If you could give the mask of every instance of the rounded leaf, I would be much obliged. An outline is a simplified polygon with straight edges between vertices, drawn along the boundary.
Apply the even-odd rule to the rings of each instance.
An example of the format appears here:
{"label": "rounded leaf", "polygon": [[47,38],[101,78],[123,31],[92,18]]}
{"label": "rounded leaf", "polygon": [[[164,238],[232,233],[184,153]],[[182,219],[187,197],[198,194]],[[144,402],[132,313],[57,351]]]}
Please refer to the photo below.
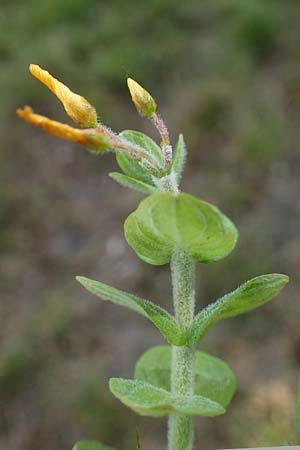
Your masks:
{"label": "rounded leaf", "polygon": [[[203,396],[216,402],[225,407],[229,404],[236,389],[236,379],[231,369],[224,361],[205,352],[195,351],[195,362],[194,371],[195,375],[194,394]],[[170,391],[171,361],[171,346],[155,346],[144,353],[137,362],[135,368],[135,378],[140,381],[148,382],[159,388]]]}
{"label": "rounded leaf", "polygon": [[198,199],[188,194],[182,193],[176,196],[170,193],[155,193],[142,201],[136,211],[129,215],[124,225],[126,238],[129,244],[143,261],[156,265],[162,265],[169,262],[174,252],[181,251],[188,253],[198,262],[208,263],[221,259],[233,250],[237,240],[238,233],[236,227],[219,209],[207,202]]}

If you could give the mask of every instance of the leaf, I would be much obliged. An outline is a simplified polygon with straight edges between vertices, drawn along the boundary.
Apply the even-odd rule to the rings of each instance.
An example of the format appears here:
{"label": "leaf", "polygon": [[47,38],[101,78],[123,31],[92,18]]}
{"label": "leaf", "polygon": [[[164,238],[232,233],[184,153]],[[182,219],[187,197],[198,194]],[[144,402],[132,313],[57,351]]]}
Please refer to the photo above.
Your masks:
{"label": "leaf", "polygon": [[129,244],[143,261],[156,265],[162,265],[168,263],[175,251],[183,251],[191,255],[195,260],[205,263],[216,261],[226,256],[235,246],[238,234],[234,224],[214,206],[190,195],[182,193],[176,196],[169,193],[156,193],[144,199],[136,210],[126,220],[124,225],[126,238]]}
{"label": "leaf", "polygon": [[121,379],[122,378],[112,378],[109,382],[109,386],[112,393],[123,403],[139,414],[148,416],[159,417],[175,413],[180,413],[190,415],[213,416],[219,415],[225,412],[224,408],[217,403],[204,397],[195,395],[191,396],[183,396],[175,395],[163,389],[154,386],[148,383],[142,381]]}
{"label": "leaf", "polygon": [[173,412],[189,415],[204,416],[213,417],[225,413],[225,409],[219,404],[205,397],[198,395],[193,395],[191,396],[172,396],[171,401],[173,409]]}
{"label": "leaf", "polygon": [[159,330],[169,343],[179,346],[184,345],[187,340],[186,332],[181,328],[175,318],[164,309],[147,300],[142,299],[136,296],[119,290],[103,283],[80,276],[75,278],[90,292],[96,295],[104,300],[108,300],[120,305],[128,308],[148,318]]}
{"label": "leaf", "polygon": [[[143,182],[152,186],[155,186],[151,176],[146,169],[141,166],[138,161],[131,158],[125,153],[120,151],[116,151],[116,159],[118,164],[124,173],[128,176],[135,179]],[[143,148],[163,166],[163,155],[161,149],[151,138],[144,134],[140,132],[130,130],[126,130],[122,132],[121,131],[120,136],[133,143],[138,145]]]}
{"label": "leaf", "polygon": [[[206,353],[197,351],[195,354],[195,364],[194,369],[195,377],[194,394],[206,397],[216,402],[225,407],[230,403],[236,388],[236,379],[230,367],[222,360]],[[155,346],[143,354],[139,359],[135,367],[135,379],[153,384],[155,386],[170,391],[171,361],[171,348],[168,346]]]}
{"label": "leaf", "polygon": [[179,183],[181,179],[186,160],[187,156],[187,152],[186,147],[183,136],[184,135],[180,134],[175,148],[174,150],[173,159],[172,169],[173,169],[176,175],[177,181]]}
{"label": "leaf", "polygon": [[299,379],[296,393],[295,404],[295,429],[296,441],[295,445],[300,445],[300,379]]}
{"label": "leaf", "polygon": [[152,386],[151,384],[137,381],[118,378],[111,378],[109,381],[109,387],[114,396],[118,398],[121,402],[141,415],[146,415],[156,417],[164,416],[170,414],[172,409],[169,403],[169,397],[168,392]]}
{"label": "leaf", "polygon": [[145,182],[135,179],[123,174],[116,172],[112,172],[108,175],[121,185],[146,194],[151,194],[157,191],[157,189],[153,186],[145,183]]}
{"label": "leaf", "polygon": [[278,274],[269,274],[256,277],[248,281],[234,291],[226,295],[208,306],[197,314],[193,321],[191,327],[189,340],[191,344],[195,344],[205,335],[212,325],[223,319],[245,313],[263,305],[277,295],[289,280],[288,275]]}
{"label": "leaf", "polygon": [[114,450],[114,449],[96,441],[87,441],[83,440],[76,443],[72,450]]}

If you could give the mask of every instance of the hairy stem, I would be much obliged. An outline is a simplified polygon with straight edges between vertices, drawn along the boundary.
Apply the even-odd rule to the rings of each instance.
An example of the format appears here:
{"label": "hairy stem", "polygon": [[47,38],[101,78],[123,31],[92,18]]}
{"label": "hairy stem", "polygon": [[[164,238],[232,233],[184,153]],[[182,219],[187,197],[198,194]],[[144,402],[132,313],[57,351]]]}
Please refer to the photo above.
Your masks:
{"label": "hairy stem", "polygon": [[[171,267],[175,316],[183,328],[189,328],[193,319],[195,298],[195,264],[192,258],[188,255],[182,252],[178,252],[173,255],[171,262]],[[172,353],[171,382],[171,390],[174,395],[192,395],[194,384],[194,347],[187,345],[182,347],[172,346]],[[193,443],[193,417],[175,413],[169,416],[169,427],[168,432],[169,450],[191,450]]]}
{"label": "hairy stem", "polygon": [[170,174],[160,178],[153,177],[153,180],[158,189],[163,192],[169,192],[175,194],[173,195],[178,195],[179,193],[178,185],[175,173],[170,173]]}
{"label": "hairy stem", "polygon": [[171,168],[172,162],[172,147],[170,144],[170,140],[168,130],[163,120],[157,113],[153,113],[150,118],[150,119],[157,129],[160,135],[161,139],[161,144],[160,144],[164,155],[165,165],[165,169],[168,170]]}

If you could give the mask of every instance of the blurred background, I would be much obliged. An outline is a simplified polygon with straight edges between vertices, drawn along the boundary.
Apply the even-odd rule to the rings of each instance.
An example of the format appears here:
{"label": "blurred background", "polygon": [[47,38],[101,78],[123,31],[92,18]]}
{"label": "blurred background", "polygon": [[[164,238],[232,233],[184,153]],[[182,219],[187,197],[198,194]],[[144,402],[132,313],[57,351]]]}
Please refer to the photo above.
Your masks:
{"label": "blurred background", "polygon": [[294,397],[300,365],[300,198],[300,62],[299,0],[217,0],[149,0],[145,2],[130,0],[97,1],[93,0],[0,0],[0,244],[1,250],[0,273],[0,450],[70,450],[77,439],[97,439],[123,450],[135,449],[137,430],[143,450],[165,449],[166,421],[138,417],[113,398],[106,385],[110,376],[132,377],[135,360],[148,348],[164,341],[153,326],[131,312],[103,302],[87,293],[73,278],[77,275],[86,275],[148,298],[169,309],[171,292],[168,267],[153,267],[141,262],[125,242],[122,225],[128,214],[135,209],[142,196],[119,186],[108,177],[108,172],[118,169],[113,154],[97,158],[77,145],[59,140],[21,122],[14,113],[17,107],[29,104],[38,112],[64,122],[68,120],[60,103],[45,87],[28,74],[29,62],[41,65],[96,106],[102,121],[116,130],[137,129],[159,139],[150,125],[136,114],[126,87],[126,76],[132,76],[153,94],[168,125],[174,143],[182,131],[190,151],[182,189],[219,206],[238,226],[241,235],[236,250],[227,258],[215,264],[197,266],[197,308],[202,307],[251,277],[262,273],[281,272],[290,274],[291,282],[278,299],[250,314],[221,323],[210,332],[201,344],[201,348],[225,359],[238,376],[238,391],[226,415],[212,419],[197,419],[196,448],[220,448],[279,445],[294,437]]}

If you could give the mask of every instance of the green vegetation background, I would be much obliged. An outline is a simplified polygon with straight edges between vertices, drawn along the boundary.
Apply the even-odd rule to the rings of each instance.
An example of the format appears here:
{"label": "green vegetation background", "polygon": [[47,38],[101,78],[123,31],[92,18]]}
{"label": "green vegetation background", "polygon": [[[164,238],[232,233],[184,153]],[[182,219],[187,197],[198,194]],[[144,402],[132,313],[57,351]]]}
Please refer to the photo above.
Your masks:
{"label": "green vegetation background", "polygon": [[98,439],[124,450],[135,448],[136,429],[140,436],[142,449],[165,449],[165,430],[163,421],[136,417],[109,394],[107,386],[108,376],[131,376],[136,358],[148,347],[162,342],[156,330],[138,317],[89,296],[74,280],[75,275],[85,275],[143,295],[170,309],[170,282],[167,268],[150,267],[138,260],[124,241],[122,223],[140,199],[139,195],[119,187],[106,175],[117,166],[112,156],[96,158],[75,145],[60,141],[22,123],[15,116],[15,107],[30,103],[36,111],[67,122],[61,106],[49,91],[28,74],[29,62],[40,64],[96,105],[102,121],[117,130],[133,127],[157,137],[151,127],[136,115],[126,88],[126,78],[129,74],[147,88],[157,100],[175,141],[179,132],[184,133],[190,151],[183,189],[218,205],[234,220],[241,232],[237,250],[222,262],[198,268],[198,307],[222,295],[250,277],[266,272],[282,272],[291,275],[291,283],[278,300],[247,316],[221,324],[205,338],[202,348],[226,359],[237,374],[240,389],[226,417],[198,421],[196,448],[216,448],[275,445],[290,439],[293,428],[293,398],[300,362],[300,199],[300,58],[300,2],[296,0],[189,0],[109,1],[83,0],[2,0],[0,6],[0,255],[0,347],[0,449],[47,450],[70,449],[77,438]]}

